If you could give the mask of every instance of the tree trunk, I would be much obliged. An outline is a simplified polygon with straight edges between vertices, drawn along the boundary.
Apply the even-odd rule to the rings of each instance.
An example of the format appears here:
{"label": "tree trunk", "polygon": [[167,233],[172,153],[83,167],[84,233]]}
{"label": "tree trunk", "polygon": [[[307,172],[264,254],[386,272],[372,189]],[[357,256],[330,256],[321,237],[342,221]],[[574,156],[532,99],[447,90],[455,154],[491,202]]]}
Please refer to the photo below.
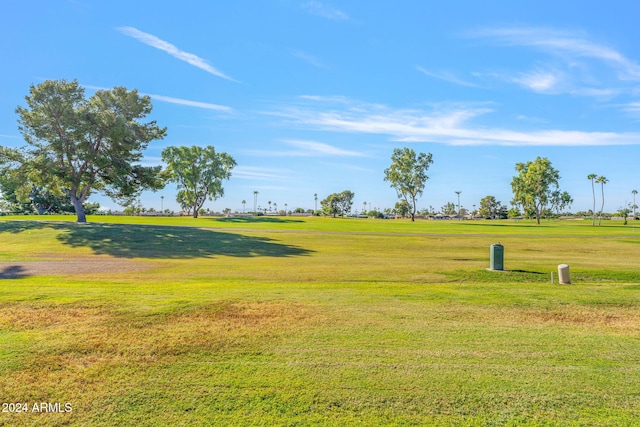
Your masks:
{"label": "tree trunk", "polygon": [[600,227],[602,218],[604,207],[605,201],[604,197],[604,193],[603,186],[602,187],[602,203],[599,215],[599,219],[598,224]]}
{"label": "tree trunk", "polygon": [[417,208],[416,203],[416,197],[412,195],[411,199],[412,201],[411,205],[405,196],[405,201],[409,206],[411,209],[410,213],[411,215],[411,221],[414,222],[415,222],[415,216]]}
{"label": "tree trunk", "polygon": [[595,189],[593,181],[593,178],[592,181],[592,185],[593,201],[592,220],[592,226],[595,226],[595,218],[596,212],[595,214],[596,204]]}
{"label": "tree trunk", "polygon": [[83,203],[79,198],[74,195],[76,194],[70,194],[70,199],[74,207],[77,217],[77,222],[80,223],[85,223],[87,222],[86,218],[85,209]]}

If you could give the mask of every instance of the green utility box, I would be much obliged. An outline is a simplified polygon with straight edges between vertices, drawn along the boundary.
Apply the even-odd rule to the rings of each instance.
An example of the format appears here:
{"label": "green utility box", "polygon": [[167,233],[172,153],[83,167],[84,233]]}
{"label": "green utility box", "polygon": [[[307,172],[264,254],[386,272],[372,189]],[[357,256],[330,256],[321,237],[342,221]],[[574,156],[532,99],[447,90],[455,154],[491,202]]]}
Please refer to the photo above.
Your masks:
{"label": "green utility box", "polygon": [[489,270],[504,270],[504,249],[503,245],[499,244],[492,244],[490,248],[490,265]]}

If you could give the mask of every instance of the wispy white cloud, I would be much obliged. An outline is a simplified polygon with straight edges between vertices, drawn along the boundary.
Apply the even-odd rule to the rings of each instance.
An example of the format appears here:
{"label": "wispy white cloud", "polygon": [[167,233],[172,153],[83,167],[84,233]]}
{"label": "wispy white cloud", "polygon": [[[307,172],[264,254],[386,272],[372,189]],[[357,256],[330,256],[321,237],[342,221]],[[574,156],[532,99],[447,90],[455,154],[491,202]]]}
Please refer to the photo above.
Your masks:
{"label": "wispy white cloud", "polygon": [[293,175],[290,170],[283,169],[269,168],[238,165],[233,171],[233,177],[236,178],[263,181],[276,181],[289,180]]}
{"label": "wispy white cloud", "polygon": [[417,70],[418,70],[428,76],[434,78],[458,85],[470,87],[479,87],[478,85],[462,79],[450,72],[446,71],[431,71],[424,68],[420,66],[416,66]]}
{"label": "wispy white cloud", "polygon": [[321,155],[324,156],[334,156],[359,157],[364,155],[359,152],[342,149],[325,143],[306,140],[288,139],[290,140],[282,140],[287,144],[300,150],[298,151],[300,155],[309,156]]}
{"label": "wispy white cloud", "polygon": [[538,117],[534,117],[521,114],[520,114],[513,116],[516,120],[528,123],[532,123],[538,125],[544,124],[548,123],[548,120]]}
{"label": "wispy white cloud", "polygon": [[126,27],[118,27],[117,30],[124,34],[152,47],[161,50],[178,59],[218,77],[231,81],[238,82],[238,81],[220,71],[211,65],[204,59],[194,54],[182,50],[174,45],[151,34],[143,32],[133,27],[124,26]]}
{"label": "wispy white cloud", "polygon": [[314,15],[333,20],[340,20],[344,21],[349,20],[349,16],[344,12],[338,9],[331,6],[315,0],[310,0],[302,4],[303,9],[310,13]]}
{"label": "wispy white cloud", "polygon": [[352,104],[353,101],[347,97],[338,95],[334,96],[328,96],[306,95],[302,95],[297,98],[304,100],[307,100],[321,102],[325,102],[339,104]]}
{"label": "wispy white cloud", "polygon": [[640,82],[640,65],[613,48],[590,40],[586,34],[579,32],[562,31],[546,28],[515,27],[483,29],[471,32],[466,36],[481,39],[485,39],[497,45],[535,49],[549,56],[545,64],[526,72],[500,72],[487,75],[500,80],[518,84],[525,88],[539,93],[554,94],[567,94],[605,99],[627,93]]}
{"label": "wispy white cloud", "polygon": [[392,141],[439,143],[449,145],[541,146],[594,146],[633,145],[640,144],[640,133],[597,132],[551,129],[528,132],[502,128],[477,126],[472,124],[473,119],[493,111],[487,107],[471,105],[464,105],[437,107],[432,111],[400,109],[396,110],[378,105],[368,108],[362,103],[355,103],[358,108],[345,108],[342,104],[337,107],[320,109],[317,105],[287,107],[273,113],[296,125],[316,130],[336,132],[387,135]]}
{"label": "wispy white cloud", "polygon": [[569,93],[573,95],[593,97],[606,99],[620,95],[626,92],[624,89],[616,88],[613,87],[609,88],[598,88],[581,87],[572,89]]}
{"label": "wispy white cloud", "polygon": [[220,111],[228,112],[232,111],[232,108],[227,106],[216,104],[197,101],[188,100],[161,95],[153,94],[145,94],[153,99],[164,102],[194,107],[213,110]]}
{"label": "wispy white cloud", "polygon": [[635,115],[639,115],[640,113],[640,102],[631,102],[622,106],[622,109],[626,112]]}
{"label": "wispy white cloud", "polygon": [[293,56],[298,58],[317,68],[328,69],[326,65],[316,57],[312,55],[300,50],[292,49],[291,53]]}
{"label": "wispy white cloud", "polygon": [[640,80],[640,65],[626,57],[615,49],[588,40],[585,35],[545,28],[498,28],[479,30],[469,34],[475,37],[482,37],[492,39],[499,43],[514,46],[525,46],[537,48],[547,52],[574,58],[590,58],[604,62],[615,68],[619,73],[620,78]]}
{"label": "wispy white cloud", "polygon": [[514,82],[536,92],[551,92],[557,89],[562,79],[562,73],[556,72],[552,72],[539,69],[536,69],[527,73],[523,73],[511,78]]}
{"label": "wispy white cloud", "polygon": [[265,157],[326,157],[330,156],[347,157],[364,157],[364,153],[343,149],[324,143],[315,141],[295,139],[286,139],[280,141],[292,149],[260,150],[250,150],[249,154]]}

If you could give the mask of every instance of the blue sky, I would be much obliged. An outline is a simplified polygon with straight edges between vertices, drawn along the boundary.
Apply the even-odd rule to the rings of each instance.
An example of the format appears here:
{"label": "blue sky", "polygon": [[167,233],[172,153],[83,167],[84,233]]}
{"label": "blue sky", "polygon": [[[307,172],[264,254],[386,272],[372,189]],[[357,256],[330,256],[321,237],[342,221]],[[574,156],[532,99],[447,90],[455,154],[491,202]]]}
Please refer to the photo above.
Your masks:
{"label": "blue sky", "polygon": [[[259,191],[258,205],[314,208],[314,198],[348,189],[356,193],[354,208],[361,209],[365,201],[378,208],[392,207],[398,198],[383,178],[394,148],[405,147],[434,154],[430,177],[418,207],[439,209],[448,202],[457,202],[455,191],[461,191],[461,206],[471,209],[488,194],[508,205],[512,197],[510,184],[516,163],[547,156],[561,176],[560,186],[574,197],[573,211],[590,209],[593,202],[588,173],[607,176],[605,211],[614,211],[633,200],[632,189],[640,189],[640,47],[640,3],[631,0],[529,1],[318,1],[314,0],[214,1],[26,0],[0,3],[0,56],[3,63],[0,98],[0,145],[23,146],[14,109],[23,104],[30,85],[49,79],[77,79],[90,96],[96,89],[123,86],[151,96],[155,108],[150,118],[169,129],[167,138],[152,143],[145,154],[145,164],[159,164],[162,148],[172,145],[210,145],[233,156],[238,164],[225,188],[225,197],[205,204],[205,208],[242,210],[242,199],[252,208],[254,191]],[[144,207],[160,208],[162,195],[165,208],[178,209],[173,186],[141,196]],[[97,193],[91,199],[113,209],[118,205]]]}

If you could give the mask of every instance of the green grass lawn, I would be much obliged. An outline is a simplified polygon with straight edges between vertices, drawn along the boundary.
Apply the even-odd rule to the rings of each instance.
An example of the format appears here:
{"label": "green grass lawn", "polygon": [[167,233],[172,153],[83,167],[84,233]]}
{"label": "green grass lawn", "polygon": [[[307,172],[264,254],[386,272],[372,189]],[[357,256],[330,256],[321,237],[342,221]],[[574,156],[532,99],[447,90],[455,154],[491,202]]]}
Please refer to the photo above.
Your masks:
{"label": "green grass lawn", "polygon": [[[87,225],[74,224],[73,217],[21,217],[0,219],[0,400],[4,403],[27,403],[29,413],[0,412],[0,425],[265,425],[473,425],[597,426],[640,425],[640,229],[610,220],[598,228],[589,221],[546,222],[538,226],[528,221],[419,221],[280,217],[254,219],[109,217],[97,216]],[[505,272],[489,272],[489,245],[500,242],[505,248]],[[562,262],[571,266],[572,285],[551,284],[550,276]],[[72,412],[33,413],[34,403],[70,403]]]}

